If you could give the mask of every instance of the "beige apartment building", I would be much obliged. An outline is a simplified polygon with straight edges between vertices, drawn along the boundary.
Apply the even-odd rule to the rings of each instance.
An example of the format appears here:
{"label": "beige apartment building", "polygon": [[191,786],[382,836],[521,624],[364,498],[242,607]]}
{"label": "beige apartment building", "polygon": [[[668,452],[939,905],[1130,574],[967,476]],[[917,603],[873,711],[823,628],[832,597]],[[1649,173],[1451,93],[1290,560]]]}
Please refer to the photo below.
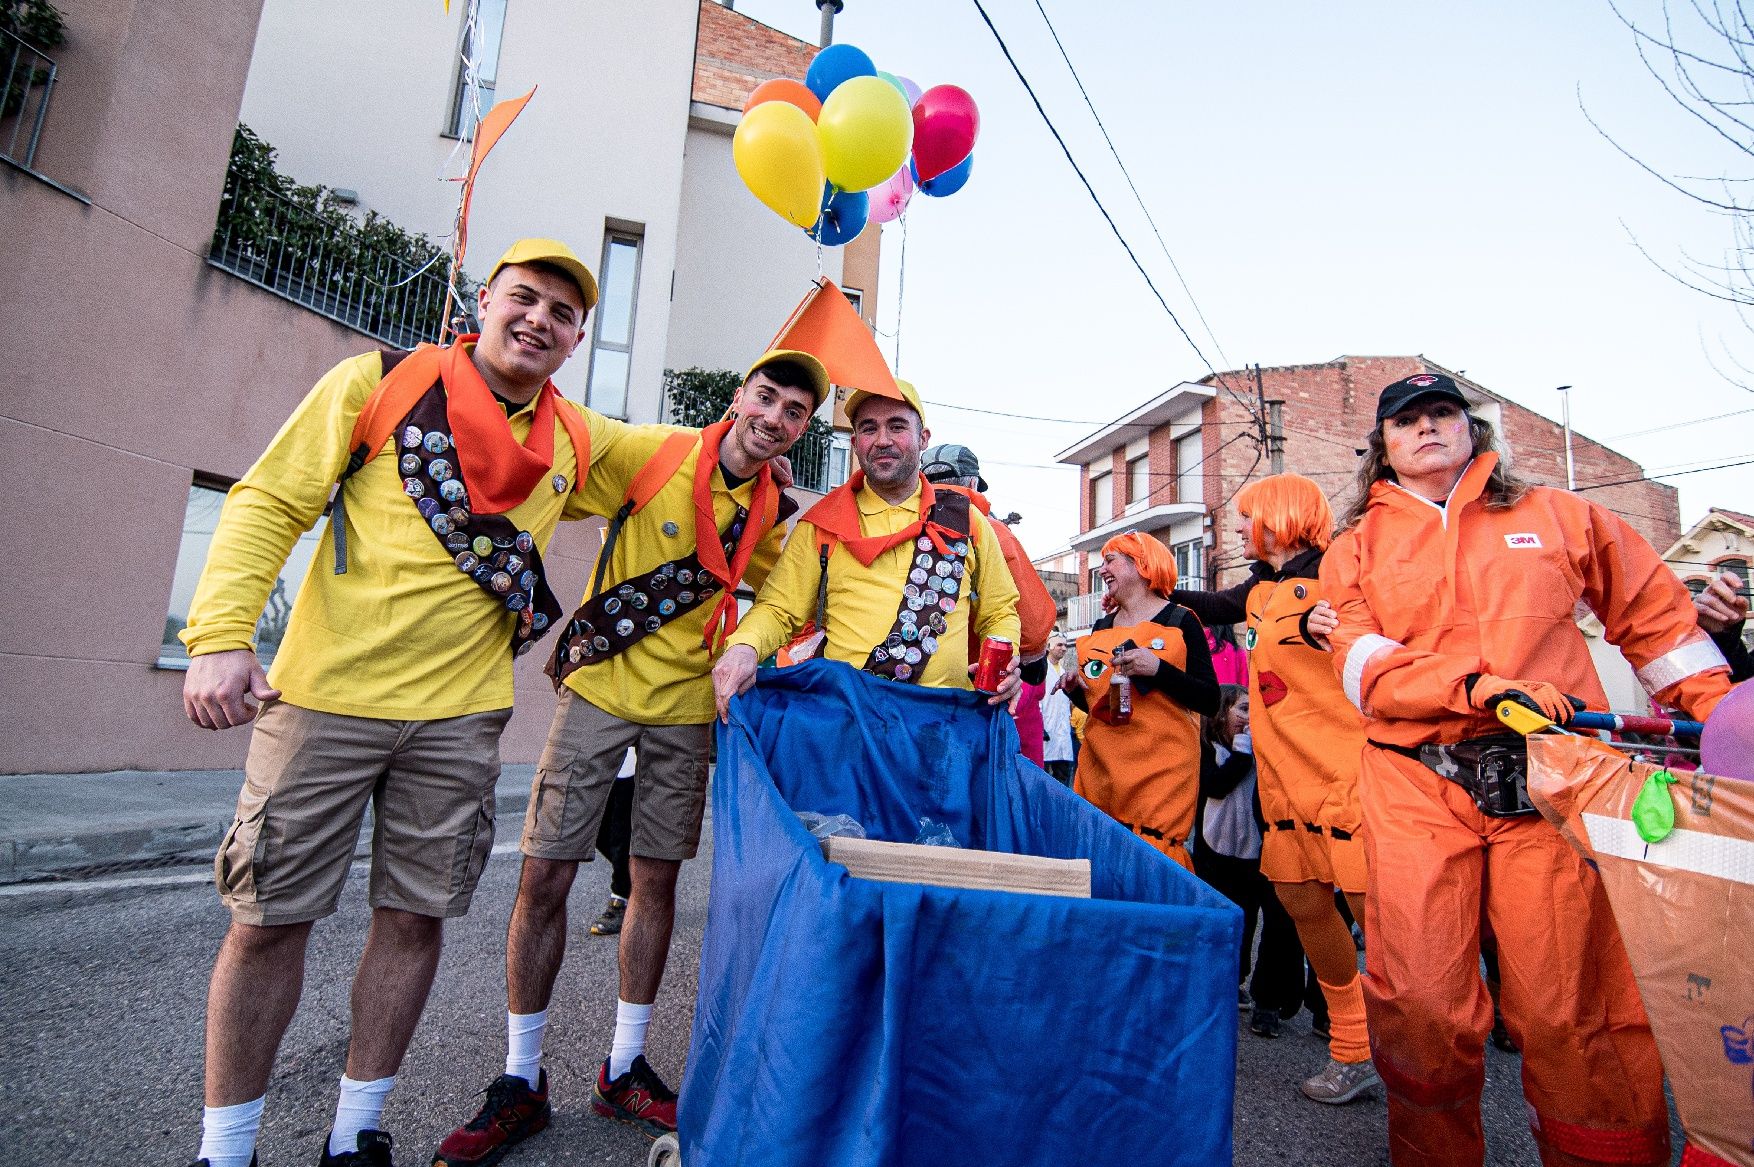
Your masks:
{"label": "beige apartment building", "polygon": [[[515,237],[547,234],[567,240],[598,269],[604,295],[588,340],[556,380],[567,396],[634,423],[667,419],[666,369],[742,369],[777,330],[820,268],[875,314],[879,233],[826,253],[753,200],[734,173],[730,139],[748,92],[769,76],[802,76],[815,49],[708,0],[646,0],[638,5],[482,0],[472,45],[462,2],[445,7],[425,0],[172,0],[156,5],[59,0],[67,41],[49,54],[10,44],[35,64],[22,107],[0,118],[0,300],[9,306],[3,354],[15,374],[0,402],[9,538],[22,549],[51,531],[52,555],[12,554],[0,571],[0,773],[238,767],[248,735],[198,731],[182,717],[180,628],[225,488],[245,471],[315,379],[347,355],[431,339],[444,307],[442,275],[395,264],[367,247],[311,244],[327,228],[301,208],[264,194],[247,222],[227,170],[239,121],[277,151],[276,170],[298,183],[328,186],[327,210],[441,240],[450,233],[473,114],[459,69],[465,46],[481,61],[482,103],[538,91],[492,155],[476,188],[465,269],[479,276]],[[536,652],[517,664],[517,709],[504,743],[508,762],[535,759],[554,700]],[[562,602],[583,593],[599,525],[577,524],[558,535],[546,559]],[[314,533],[297,547],[258,629],[267,653],[310,558]],[[845,475],[844,439],[819,448],[799,478],[821,489]]]}

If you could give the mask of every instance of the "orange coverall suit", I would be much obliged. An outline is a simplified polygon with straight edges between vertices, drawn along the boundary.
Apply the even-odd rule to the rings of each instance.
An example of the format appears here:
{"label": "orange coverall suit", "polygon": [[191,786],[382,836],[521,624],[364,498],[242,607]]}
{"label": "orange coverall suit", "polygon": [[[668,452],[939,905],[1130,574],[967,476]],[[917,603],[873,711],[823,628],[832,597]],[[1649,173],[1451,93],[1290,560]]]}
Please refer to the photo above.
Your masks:
{"label": "orange coverall suit", "polygon": [[1587,604],[1658,700],[1704,718],[1730,686],[1720,655],[1697,625],[1686,590],[1639,535],[1614,514],[1569,492],[1537,487],[1509,508],[1489,511],[1479,499],[1497,456],[1475,457],[1443,507],[1383,480],[1373,485],[1364,518],[1333,541],[1320,577],[1340,617],[1332,658],[1347,696],[1364,715],[1368,739],[1359,773],[1369,868],[1365,991],[1374,1061],[1388,1089],[1391,1161],[1398,1167],[1482,1164],[1483,1041],[1492,1023],[1492,1006],[1479,972],[1481,900],[1499,942],[1504,1020],[1523,1050],[1523,1086],[1543,1164],[1667,1164],[1670,1147],[1660,1061],[1599,877],[1540,816],[1483,816],[1462,789],[1418,761],[1375,744],[1409,747],[1503,732],[1493,718],[1469,707],[1469,674],[1547,681],[1601,709],[1606,703],[1574,611]]}
{"label": "orange coverall suit", "polygon": [[[1219,694],[1203,632],[1198,620],[1187,610],[1168,603],[1153,621],[1115,628],[1106,615],[1077,644],[1077,657],[1086,688],[1081,695],[1090,714],[1074,780],[1074,791],[1192,872],[1192,862],[1187,847],[1195,816],[1200,768],[1200,714],[1216,712]],[[1132,718],[1126,724],[1114,724],[1110,710],[1113,648],[1129,639],[1170,667],[1151,678],[1133,678]]]}

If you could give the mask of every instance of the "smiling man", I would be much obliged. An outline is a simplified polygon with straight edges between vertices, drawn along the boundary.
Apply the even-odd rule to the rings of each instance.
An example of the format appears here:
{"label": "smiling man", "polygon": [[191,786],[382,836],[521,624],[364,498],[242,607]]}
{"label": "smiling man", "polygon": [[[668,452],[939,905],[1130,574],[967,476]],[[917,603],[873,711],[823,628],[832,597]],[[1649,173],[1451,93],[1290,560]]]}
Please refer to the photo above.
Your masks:
{"label": "smiling man", "polygon": [[[964,494],[938,490],[920,474],[921,452],[929,439],[918,394],[910,383],[898,381],[902,400],[855,390],[846,402],[860,471],[809,510],[794,530],[779,561],[712,675],[719,716],[726,717],[730,699],[755,684],[756,665],[812,620],[824,635],[822,655],[903,683],[969,689],[970,643],[992,635],[1018,642],[1018,592],[989,521]],[[1016,656],[992,704],[1007,704],[1021,688]]]}
{"label": "smiling man", "polygon": [[[549,378],[578,346],[598,289],[589,269],[562,242],[528,238],[506,252],[479,295],[481,333],[409,353],[373,352],[342,362],[319,381],[227,499],[182,637],[192,658],[183,694],[190,720],[213,731],[255,722],[237,813],[215,860],[218,889],[233,918],[212,973],[207,1012],[204,1132],[198,1165],[241,1167],[251,1163],[271,1064],[300,998],[306,948],[313,922],[335,912],[368,800],[374,807],[369,932],[352,987],[353,1024],[334,1125],[319,1161],[328,1167],[374,1167],[391,1163],[391,1137],[377,1128],[383,1105],[425,1002],[442,946],[443,919],[465,913],[491,845],[499,737],[512,711],[512,661],[562,615],[543,578],[541,554],[559,520],[590,514],[577,481],[628,429],[562,401]],[[272,674],[264,674],[253,647],[258,617],[292,546],[323,514],[333,491],[333,515],[296,601]]]}
{"label": "smiling man", "polygon": [[630,851],[632,889],[619,941],[620,989],[612,1048],[597,1077],[592,1109],[655,1134],[675,1130],[676,1097],[643,1057],[647,1025],[666,963],[673,925],[675,888],[681,864],[696,853],[704,811],[713,698],[709,670],[725,634],[736,626],[738,584],[760,585],[779,554],[783,522],[795,509],[769,465],[791,448],[831,389],[821,361],[807,353],[775,349],[756,361],[734,399],[731,418],[699,431],[641,427],[624,436],[614,450],[595,462],[584,493],[587,506],[613,518],[585,601],[564,625],[549,666],[561,697],[532,790],[522,843],[525,859],[507,941],[508,1049],[505,1070],[488,1088],[480,1113],[442,1142],[433,1162],[458,1167],[496,1162],[511,1146],[546,1128],[551,1110],[541,1052],[548,1008],[567,938],[566,900],[580,862],[591,859],[609,796],[628,746],[637,752]]}

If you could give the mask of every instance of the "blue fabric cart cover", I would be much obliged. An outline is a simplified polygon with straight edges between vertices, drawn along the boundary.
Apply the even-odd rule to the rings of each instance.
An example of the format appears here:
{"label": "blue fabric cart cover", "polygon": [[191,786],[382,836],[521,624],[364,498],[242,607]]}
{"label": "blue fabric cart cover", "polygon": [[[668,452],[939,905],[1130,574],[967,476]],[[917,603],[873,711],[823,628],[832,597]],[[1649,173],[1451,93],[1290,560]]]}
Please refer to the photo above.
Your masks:
{"label": "blue fabric cart cover", "polygon": [[[896,684],[833,662],[818,661],[763,673],[757,688],[733,704],[731,726],[721,728],[713,801],[713,875],[689,1061],[681,1092],[680,1133],[687,1167],[1130,1163],[1203,1167],[1230,1163],[1237,1021],[1234,1004],[1242,914],[1198,880],[1020,757],[1014,724],[977,694]],[[852,814],[875,839],[914,842],[923,816],[947,825],[967,847],[1090,861],[1094,892],[1091,900],[865,881],[827,862],[794,811]]]}

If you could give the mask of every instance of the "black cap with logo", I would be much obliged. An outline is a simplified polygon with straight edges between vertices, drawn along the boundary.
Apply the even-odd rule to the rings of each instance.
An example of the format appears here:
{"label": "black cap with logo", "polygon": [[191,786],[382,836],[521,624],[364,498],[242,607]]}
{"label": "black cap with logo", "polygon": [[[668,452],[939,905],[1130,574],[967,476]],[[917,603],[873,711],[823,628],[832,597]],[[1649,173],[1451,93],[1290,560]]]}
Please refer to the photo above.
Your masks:
{"label": "black cap with logo", "polygon": [[1443,374],[1423,373],[1402,379],[1385,387],[1380,393],[1375,419],[1380,423],[1417,401],[1429,397],[1436,397],[1449,400],[1466,409],[1469,403],[1453,379]]}

